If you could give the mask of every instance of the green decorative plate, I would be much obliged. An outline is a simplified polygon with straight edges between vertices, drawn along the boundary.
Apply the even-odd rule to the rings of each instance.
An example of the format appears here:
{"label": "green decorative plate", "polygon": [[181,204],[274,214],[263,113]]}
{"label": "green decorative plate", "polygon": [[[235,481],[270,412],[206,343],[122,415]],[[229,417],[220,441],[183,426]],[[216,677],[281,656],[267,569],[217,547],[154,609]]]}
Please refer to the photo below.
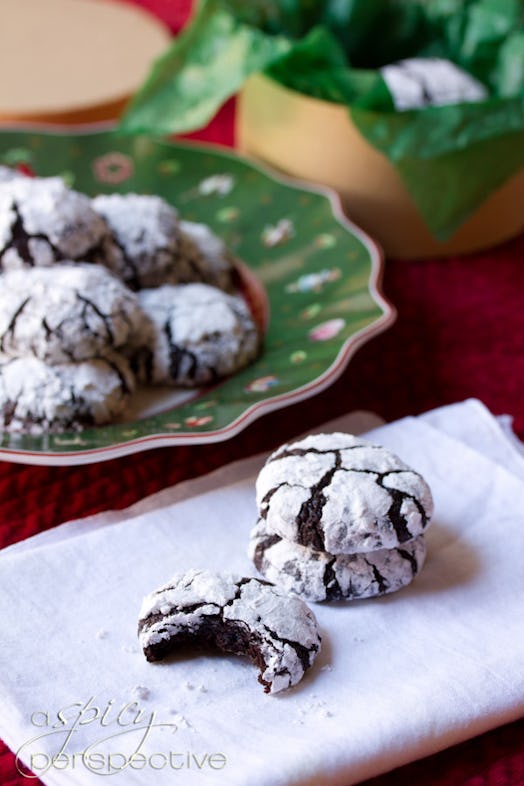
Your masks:
{"label": "green decorative plate", "polygon": [[394,311],[379,292],[383,256],[375,243],[343,216],[337,197],[328,190],[285,179],[223,148],[161,141],[148,138],[120,138],[110,130],[75,133],[49,133],[17,130],[0,132],[0,162],[41,176],[60,175],[73,187],[88,194],[132,191],[158,194],[176,206],[184,219],[207,223],[229,246],[243,263],[242,274],[246,291],[265,330],[264,350],[256,362],[218,385],[189,393],[163,389],[138,392],[125,421],[84,431],[59,434],[29,435],[1,434],[0,459],[37,464],[80,464],[108,459],[159,446],[212,442],[231,438],[257,417],[320,392],[336,379],[359,346],[394,322]]}

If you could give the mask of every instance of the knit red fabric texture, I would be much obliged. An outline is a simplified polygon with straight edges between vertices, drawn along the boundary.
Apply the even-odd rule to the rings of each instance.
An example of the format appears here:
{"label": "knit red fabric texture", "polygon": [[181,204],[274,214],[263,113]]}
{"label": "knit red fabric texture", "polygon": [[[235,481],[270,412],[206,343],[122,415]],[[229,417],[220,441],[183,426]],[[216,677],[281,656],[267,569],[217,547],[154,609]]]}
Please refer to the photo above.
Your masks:
{"label": "knit red fabric texture", "polygon": [[[0,548],[71,519],[113,508],[124,508],[148,494],[260,451],[272,449],[282,441],[353,409],[371,409],[390,421],[470,397],[480,398],[495,414],[512,413],[517,434],[524,439],[524,309],[521,302],[524,289],[524,234],[498,247],[468,256],[418,261],[393,260],[386,263],[382,291],[399,312],[394,326],[362,347],[338,380],[327,390],[312,399],[263,417],[229,442],[207,445],[156,449],[107,462],[67,467],[38,467],[0,462]],[[369,786],[524,786],[524,721],[518,721],[470,741],[366,782]],[[131,0],[163,18],[173,31],[179,30],[189,15],[191,0]],[[231,146],[234,142],[233,124],[235,104],[231,99],[205,130],[187,136]],[[16,771],[14,754],[0,743],[0,785],[21,786],[28,780]]]}

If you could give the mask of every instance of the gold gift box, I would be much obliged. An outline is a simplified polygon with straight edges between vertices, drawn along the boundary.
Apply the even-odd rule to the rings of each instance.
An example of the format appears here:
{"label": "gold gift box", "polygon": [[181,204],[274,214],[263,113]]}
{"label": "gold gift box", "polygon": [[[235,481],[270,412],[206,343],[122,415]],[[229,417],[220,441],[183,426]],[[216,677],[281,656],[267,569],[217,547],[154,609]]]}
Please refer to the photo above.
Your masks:
{"label": "gold gift box", "polygon": [[381,244],[386,254],[391,257],[414,258],[467,253],[495,245],[517,234],[524,229],[524,170],[519,171],[489,197],[448,241],[440,242],[430,233],[395,168],[384,155],[372,147],[355,128],[345,107],[313,98],[286,88],[264,75],[254,75],[246,83],[238,99],[236,135],[238,148],[248,155],[262,160],[282,171],[301,179],[327,185],[338,192],[348,216]]}

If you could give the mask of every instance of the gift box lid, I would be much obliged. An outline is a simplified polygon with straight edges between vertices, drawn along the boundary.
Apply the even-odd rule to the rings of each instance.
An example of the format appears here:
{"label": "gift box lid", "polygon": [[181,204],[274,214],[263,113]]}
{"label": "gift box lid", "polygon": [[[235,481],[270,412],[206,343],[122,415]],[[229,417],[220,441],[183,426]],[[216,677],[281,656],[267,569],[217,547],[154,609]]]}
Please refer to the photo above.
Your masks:
{"label": "gift box lid", "polygon": [[0,85],[0,122],[84,122],[116,118],[131,95],[143,79],[152,62],[168,45],[170,38],[169,30],[157,19],[136,5],[100,0],[1,0],[2,24],[0,28],[0,69],[3,75]]}

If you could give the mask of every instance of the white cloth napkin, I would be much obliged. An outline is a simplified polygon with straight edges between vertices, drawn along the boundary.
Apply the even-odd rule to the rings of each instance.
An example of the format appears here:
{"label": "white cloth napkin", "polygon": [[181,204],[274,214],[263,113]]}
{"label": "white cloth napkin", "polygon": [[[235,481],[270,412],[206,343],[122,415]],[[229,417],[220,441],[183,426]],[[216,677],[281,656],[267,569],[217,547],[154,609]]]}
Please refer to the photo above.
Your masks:
{"label": "white cloth napkin", "polygon": [[256,681],[256,668],[242,658],[191,652],[161,664],[147,664],[136,643],[136,620],[142,596],[177,572],[192,566],[254,574],[245,553],[249,531],[255,519],[254,478],[241,476],[228,486],[209,487],[202,493],[172,502],[168,490],[121,514],[109,514],[57,528],[52,540],[39,535],[28,544],[4,550],[0,557],[0,615],[3,637],[0,653],[0,734],[46,784],[98,784],[105,774],[121,785],[249,786],[345,786],[424,756],[521,716],[524,710],[524,574],[521,557],[524,544],[524,460],[500,426],[478,402],[470,401],[373,430],[368,437],[389,447],[425,475],[434,492],[436,511],[428,536],[428,560],[412,586],[382,599],[312,605],[323,633],[322,653],[302,683],[284,694],[268,697]]}

